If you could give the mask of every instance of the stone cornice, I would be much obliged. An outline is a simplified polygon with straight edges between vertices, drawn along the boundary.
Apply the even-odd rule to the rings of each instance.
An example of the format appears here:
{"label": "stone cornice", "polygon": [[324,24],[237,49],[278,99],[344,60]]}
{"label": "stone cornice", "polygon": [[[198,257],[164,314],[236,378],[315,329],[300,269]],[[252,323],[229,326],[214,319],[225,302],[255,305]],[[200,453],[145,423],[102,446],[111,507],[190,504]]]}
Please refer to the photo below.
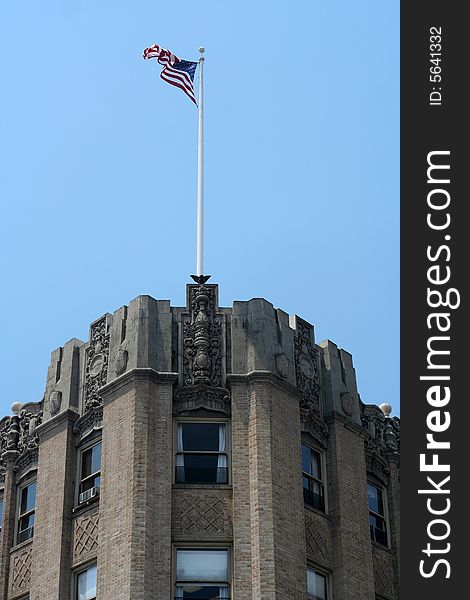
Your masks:
{"label": "stone cornice", "polygon": [[237,384],[250,383],[268,383],[296,397],[299,401],[302,399],[302,395],[299,389],[286,381],[284,381],[270,371],[260,370],[256,370],[245,374],[227,374],[227,381],[229,385],[233,383]]}
{"label": "stone cornice", "polygon": [[36,432],[41,440],[43,437],[55,429],[61,428],[64,424],[66,425],[75,423],[79,417],[79,414],[72,410],[68,409],[59,413],[55,416],[48,420],[44,422],[39,426],[37,427]]}
{"label": "stone cornice", "polygon": [[335,411],[324,417],[325,422],[329,425],[332,423],[338,422],[342,424],[345,428],[353,432],[363,439],[366,439],[368,435],[364,428],[360,425],[346,418],[339,413]]}
{"label": "stone cornice", "polygon": [[121,375],[98,390],[99,395],[104,399],[109,396],[136,381],[151,381],[155,383],[160,383],[175,384],[178,379],[178,374],[169,372],[159,372],[151,368],[134,368]]}

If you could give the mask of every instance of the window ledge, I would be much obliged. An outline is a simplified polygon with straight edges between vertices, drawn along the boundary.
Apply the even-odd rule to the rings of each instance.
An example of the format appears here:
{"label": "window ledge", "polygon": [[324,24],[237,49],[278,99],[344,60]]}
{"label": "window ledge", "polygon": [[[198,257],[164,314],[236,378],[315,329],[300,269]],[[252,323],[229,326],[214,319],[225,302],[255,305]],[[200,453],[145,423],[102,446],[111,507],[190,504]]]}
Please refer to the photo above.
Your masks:
{"label": "window ledge", "polygon": [[209,489],[226,490],[232,490],[232,484],[198,484],[186,483],[188,484],[182,483],[174,483],[172,487],[175,489],[198,489],[205,490]]}
{"label": "window ledge", "polygon": [[331,518],[329,514],[316,508],[305,503],[304,502],[304,507],[305,509],[325,518],[326,519],[331,521]]}
{"label": "window ledge", "polygon": [[371,539],[371,541],[372,545],[382,550],[386,551],[391,554],[392,554],[392,551],[390,547],[388,546],[383,545],[380,543],[376,541]]}
{"label": "window ledge", "polygon": [[16,552],[16,551],[25,547],[33,543],[34,539],[34,535],[33,537],[29,539],[15,545],[11,548],[10,553]]}
{"label": "window ledge", "polygon": [[88,511],[86,510],[96,505],[99,505],[99,495],[98,495],[83,503],[76,506],[72,509],[72,515],[75,516],[82,513]]}

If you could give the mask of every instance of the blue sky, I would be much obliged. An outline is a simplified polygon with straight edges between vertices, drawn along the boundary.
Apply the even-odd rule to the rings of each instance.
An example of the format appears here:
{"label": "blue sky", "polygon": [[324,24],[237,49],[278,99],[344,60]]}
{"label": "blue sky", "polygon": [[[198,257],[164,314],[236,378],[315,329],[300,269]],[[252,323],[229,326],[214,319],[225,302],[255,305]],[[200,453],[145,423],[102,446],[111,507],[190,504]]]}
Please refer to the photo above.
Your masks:
{"label": "blue sky", "polygon": [[398,413],[399,389],[399,6],[398,0],[255,2],[181,1],[175,4],[116,0],[27,0],[4,3],[0,10],[0,63],[3,90],[0,97],[1,299],[1,373],[0,416],[9,412],[12,401],[39,401],[43,395],[50,352],[73,337],[87,340],[89,324],[105,312],[111,312],[142,293],[183,305],[188,277],[195,269],[195,235],[197,111],[185,94],[160,80],[158,64],[141,60],[142,49],[156,42],[186,60],[197,60],[199,44],[206,47],[205,89],[206,135],[206,270],[220,286],[221,305],[262,296],[289,313],[298,314],[315,325],[317,342],[328,338],[353,354],[362,400],[369,403],[391,402]]}

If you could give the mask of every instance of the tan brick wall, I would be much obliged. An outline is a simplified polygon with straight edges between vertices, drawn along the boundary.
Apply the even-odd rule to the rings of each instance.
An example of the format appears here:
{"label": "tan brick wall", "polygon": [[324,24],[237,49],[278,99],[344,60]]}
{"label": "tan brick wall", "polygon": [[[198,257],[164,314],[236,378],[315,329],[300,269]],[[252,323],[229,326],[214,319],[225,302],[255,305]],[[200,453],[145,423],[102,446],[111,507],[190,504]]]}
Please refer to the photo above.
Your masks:
{"label": "tan brick wall", "polygon": [[368,514],[367,483],[364,446],[359,428],[338,417],[333,417],[328,420],[329,431],[327,459],[329,513],[332,520],[332,541],[333,559],[332,586],[334,600],[371,600],[375,598],[372,568],[372,553],[369,529]]}
{"label": "tan brick wall", "polygon": [[40,447],[37,477],[35,525],[32,561],[32,579],[34,583],[30,595],[31,600],[61,600],[70,594],[71,544],[71,513],[73,505],[76,465],[76,453],[73,432],[73,424],[78,416],[71,412],[63,412],[40,428]]}
{"label": "tan brick wall", "polygon": [[243,378],[232,378],[232,428],[233,450],[232,458],[234,487],[234,598],[249,598],[255,600],[291,600],[304,599],[306,594],[306,570],[304,513],[301,482],[299,405],[297,395],[287,392],[288,388],[276,383],[274,378],[265,374],[253,375],[244,385]]}
{"label": "tan brick wall", "polygon": [[102,467],[102,486],[100,498],[100,540],[98,552],[98,597],[102,600],[154,600],[156,588],[162,598],[169,597],[170,590],[171,524],[171,457],[172,419],[171,415],[172,383],[157,383],[151,373],[135,372],[121,384],[111,386],[104,396]]}

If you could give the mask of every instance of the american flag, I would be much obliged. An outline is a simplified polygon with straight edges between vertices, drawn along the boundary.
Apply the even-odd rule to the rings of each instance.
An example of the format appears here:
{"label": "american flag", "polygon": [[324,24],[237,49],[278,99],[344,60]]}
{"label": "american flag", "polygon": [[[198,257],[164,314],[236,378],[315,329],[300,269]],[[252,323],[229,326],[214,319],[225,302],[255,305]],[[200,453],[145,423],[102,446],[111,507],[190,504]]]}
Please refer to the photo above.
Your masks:
{"label": "american flag", "polygon": [[150,47],[145,49],[143,53],[143,58],[146,59],[156,58],[159,63],[164,66],[160,76],[163,80],[183,90],[193,102],[197,105],[194,89],[194,74],[199,63],[182,60],[168,50],[162,48],[156,44]]}

